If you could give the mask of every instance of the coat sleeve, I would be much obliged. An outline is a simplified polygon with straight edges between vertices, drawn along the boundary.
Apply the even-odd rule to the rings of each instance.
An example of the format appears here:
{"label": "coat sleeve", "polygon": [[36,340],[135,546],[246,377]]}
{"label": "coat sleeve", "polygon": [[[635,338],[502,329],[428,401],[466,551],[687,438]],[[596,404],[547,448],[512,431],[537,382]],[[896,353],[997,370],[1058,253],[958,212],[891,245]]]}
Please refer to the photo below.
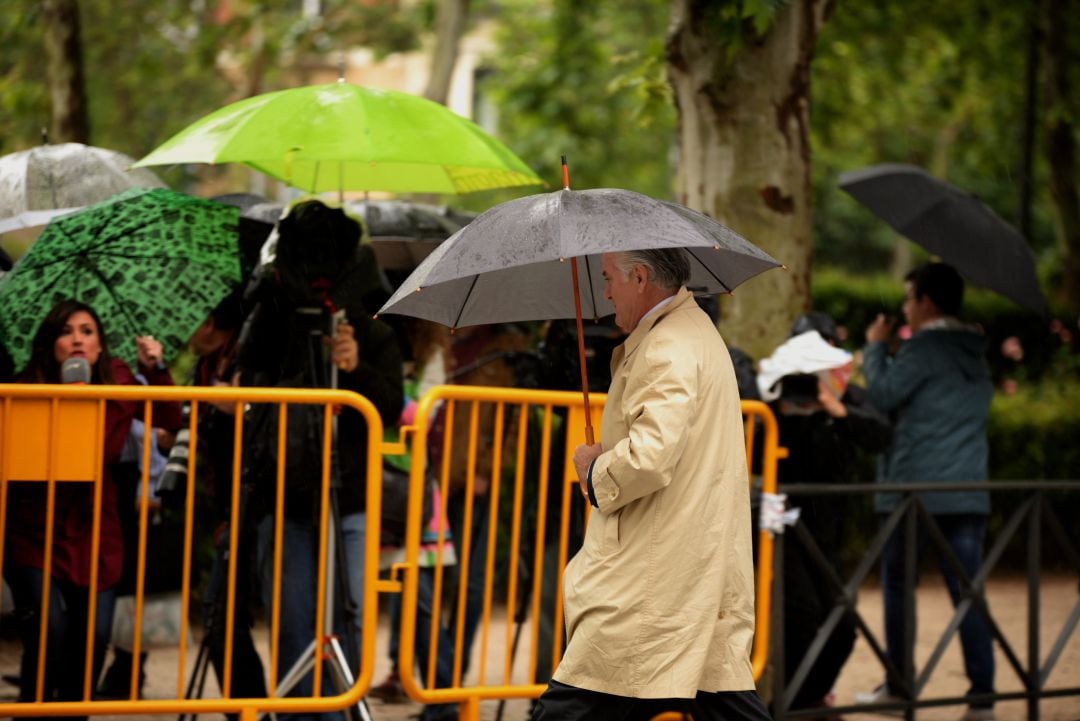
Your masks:
{"label": "coat sleeve", "polygon": [[[104,462],[106,466],[119,460],[130,429],[132,420],[141,410],[143,403],[136,401],[108,400],[106,404]],[[135,385],[137,382],[127,365],[118,359],[113,358],[111,367],[114,383],[118,385]]]}
{"label": "coat sleeve", "polygon": [[[183,424],[183,417],[181,403],[168,401],[157,401],[152,404],[152,415],[153,427],[162,428],[171,432],[176,432]],[[156,386],[173,386],[174,382],[170,372],[164,368],[153,368],[140,365],[139,371],[147,380],[149,385]],[[138,407],[138,418],[142,418],[144,405],[140,403]]]}
{"label": "coat sleeve", "polygon": [[890,361],[887,357],[885,344],[880,342],[868,344],[864,350],[864,364],[863,368],[871,403],[878,409],[885,412],[890,412],[905,404],[921,385],[929,374],[928,365],[918,357],[915,340],[909,340],[904,343],[894,358]]}
{"label": "coat sleeve", "polygon": [[628,419],[629,434],[597,458],[592,470],[592,482],[598,511],[609,514],[636,500],[666,488],[672,481],[677,464],[685,448],[697,401],[697,369],[692,357],[671,338],[661,338],[639,349],[646,353],[647,371],[629,379],[618,411]]}
{"label": "coat sleeve", "polygon": [[886,450],[891,440],[892,428],[888,418],[869,402],[868,394],[865,389],[849,384],[842,400],[847,410],[847,417],[836,421],[835,426],[842,437],[846,438],[865,450],[874,453],[879,453]]}

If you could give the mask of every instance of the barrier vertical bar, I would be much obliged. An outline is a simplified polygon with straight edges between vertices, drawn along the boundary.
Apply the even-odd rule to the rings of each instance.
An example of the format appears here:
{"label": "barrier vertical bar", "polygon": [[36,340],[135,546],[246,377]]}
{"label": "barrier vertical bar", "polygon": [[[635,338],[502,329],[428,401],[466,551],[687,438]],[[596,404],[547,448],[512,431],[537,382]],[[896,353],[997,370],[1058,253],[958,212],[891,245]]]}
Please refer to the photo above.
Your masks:
{"label": "barrier vertical bar", "polygon": [[[911,694],[915,688],[914,650],[916,623],[916,612],[914,600],[914,592],[917,574],[917,557],[918,553],[917,536],[917,517],[914,503],[908,508],[904,521],[904,577],[903,581],[904,647],[902,651],[902,672],[907,693]],[[909,704],[904,709],[905,721],[915,721],[915,707]],[[885,647],[888,649],[888,639]]]}
{"label": "barrier vertical bar", "polygon": [[192,549],[194,534],[194,497],[197,451],[199,439],[198,434],[199,400],[190,400],[188,450],[185,492],[184,544],[182,566],[180,638],[178,652],[177,675],[177,699],[181,699],[184,694],[187,642],[189,625],[190,584],[192,565]]}
{"label": "barrier vertical bar", "polygon": [[1039,580],[1041,560],[1042,505],[1043,491],[1036,491],[1030,511],[1027,550],[1028,620],[1028,674],[1027,720],[1032,721],[1039,721],[1040,715],[1039,693],[1042,689],[1042,679],[1040,669],[1040,640],[1039,636],[1040,616],[1040,597]]}
{"label": "barrier vertical bar", "polygon": [[546,403],[544,408],[538,481],[535,543],[534,550],[534,566],[532,584],[532,594],[531,615],[532,623],[528,679],[535,679],[539,634],[541,582],[543,571],[544,545],[550,460],[552,404]]}
{"label": "barrier vertical bar", "polygon": [[282,607],[281,596],[285,481],[285,454],[287,434],[287,403],[279,403],[278,408],[278,428],[276,460],[274,528],[271,637],[270,642],[271,647],[270,674],[268,685],[270,696],[276,695],[277,680],[280,648],[280,624]]}
{"label": "barrier vertical bar", "polygon": [[50,402],[48,419],[49,431],[49,449],[47,455],[46,484],[45,542],[43,551],[42,574],[42,595],[40,607],[40,619],[35,697],[36,703],[42,703],[44,698],[45,661],[47,656],[48,626],[51,596],[51,578],[55,515],[55,504],[56,482],[55,476],[57,445],[54,441],[57,435],[59,399],[53,397]]}
{"label": "barrier vertical bar", "polygon": [[487,651],[490,621],[496,535],[498,523],[498,511],[501,481],[502,448],[504,428],[504,402],[498,402],[496,406],[493,453],[490,478],[490,498],[488,522],[488,535],[486,548],[485,577],[481,632],[481,646],[478,676],[482,685],[486,673]]}
{"label": "barrier vertical bar", "polygon": [[[91,563],[87,602],[87,646],[83,684],[84,700],[90,700],[93,689],[92,667],[97,604],[97,592],[99,569],[100,542],[103,483],[106,405],[104,400],[99,400],[96,405],[97,409],[95,428],[96,441],[94,445],[94,469],[93,514],[91,536]],[[55,437],[49,441],[54,446]]]}
{"label": "barrier vertical bar", "polygon": [[458,559],[459,575],[454,655],[452,682],[454,686],[460,686],[463,661],[464,624],[467,616],[468,590],[471,561],[476,464],[479,412],[479,400],[472,400],[471,405],[469,423],[469,439],[467,455],[464,517],[462,523],[462,548]]}
{"label": "barrier vertical bar", "polygon": [[[147,551],[147,533],[149,501],[149,474],[151,445],[149,439],[153,422],[151,401],[147,400],[144,404],[143,419],[143,443],[141,457],[140,487],[136,577],[133,629],[133,640],[129,695],[129,700],[136,700],[138,696],[139,657],[141,653],[141,642],[144,602],[145,580],[145,567]],[[118,499],[118,503],[124,503],[124,499]]]}
{"label": "barrier vertical bar", "polygon": [[529,403],[522,403],[519,408],[519,421],[517,451],[517,459],[515,474],[509,562],[508,586],[507,591],[508,619],[505,644],[508,651],[505,656],[504,669],[504,684],[510,685],[513,659],[513,632],[517,602],[518,560],[520,549],[521,520],[523,499],[524,465],[526,450],[527,431],[529,422]]}
{"label": "barrier vertical bar", "polygon": [[[315,633],[316,644],[313,672],[313,696],[318,699],[322,694],[323,650],[327,639],[324,633],[326,621],[326,594],[334,593],[334,589],[327,588],[327,563],[330,541],[326,532],[320,533],[318,549],[318,566],[317,577]],[[323,429],[322,478],[320,493],[320,501],[319,528],[325,532],[329,527],[328,522],[330,499],[330,487],[332,444],[334,439],[333,430],[332,407],[328,404],[324,404]],[[329,620],[332,628],[332,618]]]}

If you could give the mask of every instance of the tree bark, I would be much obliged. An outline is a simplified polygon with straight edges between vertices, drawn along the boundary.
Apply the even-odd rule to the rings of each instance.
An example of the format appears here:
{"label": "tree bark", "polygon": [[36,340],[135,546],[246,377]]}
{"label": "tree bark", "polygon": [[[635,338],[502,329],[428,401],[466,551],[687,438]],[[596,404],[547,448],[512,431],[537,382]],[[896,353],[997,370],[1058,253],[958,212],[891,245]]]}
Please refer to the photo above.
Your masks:
{"label": "tree bark", "polygon": [[1070,45],[1080,27],[1075,18],[1080,9],[1079,0],[1043,0],[1046,38],[1045,52],[1047,124],[1046,154],[1050,170],[1050,192],[1055,207],[1064,268],[1063,299],[1072,310],[1080,309],[1080,189],[1077,182],[1080,172],[1077,162],[1077,131],[1068,104],[1076,100],[1071,96],[1072,72],[1071,58],[1074,50]]}
{"label": "tree bark", "polygon": [[43,4],[44,40],[51,105],[51,120],[50,141],[89,143],[89,126],[81,44],[78,0],[45,0]]}
{"label": "tree bark", "polygon": [[468,0],[438,0],[435,25],[436,36],[428,84],[424,94],[426,98],[443,104],[447,102],[453,72],[459,52],[460,40],[465,28],[468,12]]}
{"label": "tree bark", "polygon": [[787,270],[772,270],[746,283],[721,303],[721,329],[728,341],[758,358],[770,353],[787,335],[793,318],[809,308],[811,255],[809,99],[810,63],[826,11],[826,0],[793,0],[777,11],[771,28],[759,39],[744,31],[744,42],[735,52],[716,41],[717,33],[708,16],[714,5],[703,0],[674,0],[667,49],[669,73],[679,114],[679,162],[677,181],[680,202],[720,220],[786,265]]}

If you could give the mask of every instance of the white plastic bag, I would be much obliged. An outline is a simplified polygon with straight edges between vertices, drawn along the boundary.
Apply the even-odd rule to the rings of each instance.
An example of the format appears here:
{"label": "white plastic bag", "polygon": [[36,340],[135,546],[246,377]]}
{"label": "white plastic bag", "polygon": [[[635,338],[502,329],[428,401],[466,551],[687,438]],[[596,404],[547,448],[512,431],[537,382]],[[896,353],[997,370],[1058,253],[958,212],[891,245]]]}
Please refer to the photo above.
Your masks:
{"label": "white plastic bag", "polygon": [[[177,592],[144,595],[140,651],[178,646],[180,641],[181,611],[181,595]],[[111,639],[113,646],[131,652],[134,644],[135,596],[129,595],[116,598]]]}

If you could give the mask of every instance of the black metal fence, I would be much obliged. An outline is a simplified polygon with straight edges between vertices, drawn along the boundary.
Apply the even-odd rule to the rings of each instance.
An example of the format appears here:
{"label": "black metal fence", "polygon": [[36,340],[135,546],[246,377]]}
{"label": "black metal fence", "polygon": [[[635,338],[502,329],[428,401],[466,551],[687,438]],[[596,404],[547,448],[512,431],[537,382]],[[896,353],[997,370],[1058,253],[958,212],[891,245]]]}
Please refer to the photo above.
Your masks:
{"label": "black metal fence", "polygon": [[[1028,720],[1040,719],[1040,699],[1062,696],[1080,696],[1080,685],[1049,689],[1046,682],[1080,621],[1080,589],[1063,625],[1044,657],[1040,641],[1040,597],[1044,539],[1053,539],[1061,563],[1080,580],[1080,554],[1068,530],[1076,527],[1077,519],[1069,518],[1063,523],[1047,494],[1080,492],[1080,481],[1013,481],[982,483],[853,484],[790,484],[780,486],[779,493],[787,494],[792,507],[808,496],[836,496],[893,491],[903,494],[899,503],[884,519],[868,548],[845,579],[802,522],[775,538],[772,634],[773,712],[776,720],[860,712],[900,712],[910,721],[918,708],[1026,699]],[[927,542],[958,579],[959,592],[953,615],[921,669],[916,669],[914,657],[915,603],[906,603],[903,648],[900,667],[889,660],[883,644],[869,628],[856,607],[858,589],[878,565],[887,542],[895,532],[902,533],[905,599],[913,599],[917,577],[920,537]],[[794,702],[840,623],[853,624],[881,663],[894,697],[880,703],[830,707],[794,708]],[[968,614],[980,614],[1010,668],[1022,683],[1022,691],[929,698],[923,694],[947,647]],[[982,565],[972,577],[965,572],[934,515],[928,512],[919,496],[920,492],[971,491],[1009,492],[1009,499],[1022,498],[1015,506],[1004,510],[1005,521],[984,553]],[[785,680],[784,567],[785,544],[797,543],[810,568],[828,587],[836,598],[798,664]],[[986,599],[986,581],[1007,548],[1023,531],[1027,531],[1021,542],[1026,546],[1027,610],[1027,663],[1022,660],[993,617]]]}

